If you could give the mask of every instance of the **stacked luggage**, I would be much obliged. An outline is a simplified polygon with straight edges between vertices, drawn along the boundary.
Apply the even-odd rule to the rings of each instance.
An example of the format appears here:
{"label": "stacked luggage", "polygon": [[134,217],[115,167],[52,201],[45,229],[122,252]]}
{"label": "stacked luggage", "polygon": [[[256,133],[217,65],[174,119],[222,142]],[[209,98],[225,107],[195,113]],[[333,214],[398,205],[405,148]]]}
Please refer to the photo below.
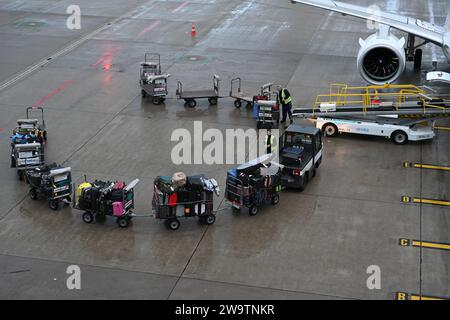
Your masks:
{"label": "stacked luggage", "polygon": [[249,214],[253,216],[258,213],[258,208],[266,203],[270,202],[274,205],[278,204],[280,199],[279,194],[281,191],[281,169],[275,164],[270,162],[274,155],[266,155],[242,165],[240,167],[228,170],[227,177],[225,197],[232,205],[236,209],[240,210],[244,207],[248,208]]}
{"label": "stacked luggage", "polygon": [[219,188],[215,179],[210,179],[203,175],[197,175],[188,177],[183,173],[175,173],[172,177],[166,176],[157,177],[154,182],[154,192],[152,204],[156,219],[160,219],[165,220],[167,227],[172,230],[177,230],[180,226],[179,218],[186,218],[199,217],[201,223],[210,225],[215,222],[214,208],[213,204],[214,194],[219,195]]}
{"label": "stacked luggage", "polygon": [[35,169],[26,171],[27,182],[30,184],[30,196],[32,200],[38,200],[40,194],[48,200],[50,208],[54,210],[58,210],[60,206],[60,203],[69,204],[71,201],[72,186],[71,169],[70,167],[62,167],[55,164],[36,168]]}
{"label": "stacked luggage", "polygon": [[85,182],[81,184],[76,188],[74,198],[74,208],[80,210],[85,211],[83,215],[83,221],[87,223],[93,223],[98,216],[114,216],[119,227],[124,228],[128,227],[129,223],[132,218],[132,214],[134,207],[134,188],[139,182],[138,178],[127,185],[121,181],[116,182],[104,181]]}

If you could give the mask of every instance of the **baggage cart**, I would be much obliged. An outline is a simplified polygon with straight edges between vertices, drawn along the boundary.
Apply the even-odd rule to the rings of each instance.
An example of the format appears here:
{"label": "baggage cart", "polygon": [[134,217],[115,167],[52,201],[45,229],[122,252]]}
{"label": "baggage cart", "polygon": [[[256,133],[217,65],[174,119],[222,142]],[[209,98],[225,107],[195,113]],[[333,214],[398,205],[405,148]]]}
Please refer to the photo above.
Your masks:
{"label": "baggage cart", "polygon": [[58,210],[61,203],[68,205],[71,201],[72,188],[71,169],[70,167],[61,167],[53,163],[52,165],[39,167],[32,170],[26,171],[26,177],[30,187],[29,193],[32,200],[38,200],[40,196],[45,197],[48,202],[51,209],[54,210]]}
{"label": "baggage cart", "polygon": [[272,83],[269,83],[262,86],[260,94],[255,96],[248,93],[242,91],[242,81],[239,77],[231,80],[231,84],[230,97],[235,99],[234,104],[235,108],[241,108],[243,102],[246,102],[249,108],[252,106],[254,101],[259,100],[270,100]]}
{"label": "baggage cart", "polygon": [[152,98],[152,104],[158,105],[164,102],[168,93],[167,83],[170,76],[170,74],[162,74],[160,58],[160,54],[154,53],[146,53],[145,55],[144,62],[141,63],[140,74],[140,80],[141,94],[143,98],[148,96]]}
{"label": "baggage cart", "polygon": [[217,105],[219,97],[219,89],[220,77],[217,75],[213,75],[213,89],[197,90],[184,90],[182,82],[180,81],[177,82],[177,88],[176,92],[177,98],[185,100],[185,104],[189,107],[194,108],[197,104],[196,99],[208,99],[210,105]]}
{"label": "baggage cart", "polygon": [[[23,181],[24,175],[24,171],[28,169],[33,169],[45,164],[44,151],[44,145],[47,140],[47,132],[45,128],[45,124],[44,111],[42,107],[33,108],[29,106],[26,110],[26,118],[17,120],[17,125],[14,129],[11,138],[11,168],[16,168],[17,170],[19,179]],[[41,111],[41,120],[30,118],[30,113],[35,110]]]}
{"label": "baggage cart", "polygon": [[281,191],[281,169],[274,163],[269,160],[275,156],[271,154],[262,157],[245,164],[237,168],[229,170],[227,174],[227,178],[225,196],[228,202],[230,202],[233,208],[240,211],[242,208],[246,208],[251,216],[255,216],[258,212],[260,207],[268,203],[274,205],[278,205],[280,198],[279,194]]}
{"label": "baggage cart", "polygon": [[254,102],[254,111],[253,109],[254,116],[255,120],[256,118],[257,129],[271,129],[277,127],[280,121],[280,107],[276,101],[266,100],[258,100]]}
{"label": "baggage cart", "polygon": [[123,182],[111,182],[95,181],[91,183],[86,180],[73,189],[73,208],[79,210],[84,211],[82,218],[85,223],[91,224],[99,217],[111,216],[116,218],[116,222],[120,228],[127,228],[133,216],[134,204],[134,188],[139,183],[138,179],[134,180],[127,185]]}
{"label": "baggage cart", "polygon": [[167,228],[174,231],[179,229],[180,225],[180,219],[185,218],[193,218],[198,217],[200,223],[208,225],[214,224],[216,220],[214,209],[214,194],[219,195],[220,191],[216,180],[207,178],[203,175],[187,177],[186,184],[180,187],[175,185],[170,177],[158,177],[154,183],[154,190],[152,204],[152,208],[156,219],[164,220]]}

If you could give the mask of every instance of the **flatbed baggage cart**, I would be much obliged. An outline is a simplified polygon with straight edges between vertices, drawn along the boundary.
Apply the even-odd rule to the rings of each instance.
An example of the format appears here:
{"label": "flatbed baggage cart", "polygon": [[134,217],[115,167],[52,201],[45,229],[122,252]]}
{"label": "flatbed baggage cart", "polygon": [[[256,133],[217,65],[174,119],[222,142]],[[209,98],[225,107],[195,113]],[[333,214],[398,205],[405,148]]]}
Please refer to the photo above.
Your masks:
{"label": "flatbed baggage cart", "polygon": [[220,77],[217,75],[213,75],[213,89],[203,90],[184,90],[182,82],[180,81],[177,82],[177,87],[176,94],[179,99],[183,99],[188,107],[192,108],[196,107],[197,103],[196,99],[208,99],[209,105],[217,105],[219,97],[220,99],[219,93],[219,89]]}
{"label": "flatbed baggage cart", "polygon": [[116,218],[116,222],[120,228],[127,228],[133,216],[134,206],[134,188],[139,183],[139,179],[135,179],[127,185],[123,182],[119,181],[115,182],[111,182],[95,181],[91,183],[86,180],[73,189],[73,208],[79,210],[84,211],[82,218],[85,223],[91,224],[99,217],[111,216]]}
{"label": "flatbed baggage cart", "polygon": [[272,83],[269,83],[262,86],[260,94],[256,96],[242,91],[242,81],[240,77],[231,80],[231,84],[230,97],[235,99],[234,104],[235,108],[241,108],[243,102],[247,102],[247,107],[252,107],[254,100],[263,100],[265,99],[270,100],[271,91]]}
{"label": "flatbed baggage cart", "polygon": [[72,190],[71,167],[63,167],[53,164],[52,165],[39,167],[31,170],[26,171],[27,182],[29,183],[30,189],[29,193],[32,200],[38,200],[40,196],[45,197],[48,202],[51,209],[54,210],[58,210],[61,203],[68,205],[71,201]]}
{"label": "flatbed baggage cart", "polygon": [[140,74],[140,80],[141,94],[143,98],[150,96],[153,104],[158,105],[164,102],[168,93],[168,89],[167,84],[170,74],[162,74],[161,67],[161,61],[160,54],[154,53],[146,53],[145,55],[144,62],[141,63]]}
{"label": "flatbed baggage cart", "polygon": [[259,158],[237,168],[229,170],[227,174],[227,178],[225,196],[228,202],[230,202],[233,208],[240,211],[242,208],[246,208],[251,216],[255,216],[258,212],[260,207],[268,203],[274,205],[278,205],[280,198],[279,194],[281,191],[281,170],[276,164],[272,164],[269,160],[275,156],[271,154]]}
{"label": "flatbed baggage cart", "polygon": [[154,183],[154,190],[152,204],[152,208],[154,212],[154,217],[160,220],[164,220],[167,228],[174,231],[179,229],[181,224],[179,219],[188,218],[198,218],[200,223],[208,225],[214,224],[216,220],[214,209],[214,194],[219,195],[220,191],[216,180],[207,178],[203,175],[186,177],[186,183],[181,186],[176,186],[171,177],[158,177]]}

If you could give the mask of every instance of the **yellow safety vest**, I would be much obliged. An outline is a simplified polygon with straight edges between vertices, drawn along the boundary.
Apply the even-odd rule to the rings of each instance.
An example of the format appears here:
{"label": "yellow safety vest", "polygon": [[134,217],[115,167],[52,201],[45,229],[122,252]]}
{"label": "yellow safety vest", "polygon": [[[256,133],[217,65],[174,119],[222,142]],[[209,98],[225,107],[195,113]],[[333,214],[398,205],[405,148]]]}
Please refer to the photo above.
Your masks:
{"label": "yellow safety vest", "polygon": [[274,146],[275,139],[274,135],[271,135],[270,140],[269,142],[268,140],[269,136],[267,134],[265,138],[266,147],[270,147],[268,146],[270,145],[272,153],[276,150],[275,144]]}
{"label": "yellow safety vest", "polygon": [[281,96],[279,100],[280,100],[279,103],[282,104],[286,105],[292,102],[292,96],[290,96],[290,97],[286,99],[285,91],[283,88],[281,91]]}

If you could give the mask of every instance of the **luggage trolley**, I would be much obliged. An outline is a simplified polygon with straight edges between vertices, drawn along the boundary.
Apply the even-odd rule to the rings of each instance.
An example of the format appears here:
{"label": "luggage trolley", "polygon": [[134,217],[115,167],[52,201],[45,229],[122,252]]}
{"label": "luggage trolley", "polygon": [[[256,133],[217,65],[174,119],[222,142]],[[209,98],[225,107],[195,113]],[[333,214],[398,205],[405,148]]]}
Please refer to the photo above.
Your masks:
{"label": "luggage trolley", "polygon": [[177,87],[176,94],[178,98],[185,100],[186,105],[192,108],[196,107],[197,104],[196,99],[208,99],[210,105],[217,105],[219,97],[219,85],[221,78],[217,75],[213,75],[213,89],[209,90],[197,90],[187,91],[183,89],[183,85],[181,81],[177,81]]}
{"label": "luggage trolley", "polygon": [[[34,108],[29,106],[26,110],[26,119],[19,119],[11,137],[11,168],[17,168],[18,176],[21,181],[24,177],[24,170],[31,169],[44,165],[45,161],[44,154],[44,144],[47,139],[47,133],[45,129],[45,124],[44,111],[42,107]],[[33,110],[37,110],[41,111],[41,122],[37,119],[30,118],[30,112]]]}
{"label": "luggage trolley", "polygon": [[214,224],[216,219],[214,209],[214,193],[218,196],[220,191],[216,180],[207,178],[203,175],[184,177],[182,185],[175,186],[176,182],[168,176],[157,177],[154,183],[154,191],[152,203],[153,212],[156,219],[164,220],[167,228],[174,231],[179,229],[180,225],[179,219],[184,218],[193,218],[198,217],[200,223],[208,225]]}
{"label": "luggage trolley", "polygon": [[271,154],[260,157],[235,169],[228,170],[227,178],[225,196],[235,210],[240,210],[245,207],[251,216],[255,216],[258,212],[260,207],[268,203],[272,203],[272,205],[278,205],[280,198],[279,194],[281,191],[281,169],[275,164],[269,161],[275,156]]}
{"label": "luggage trolley", "polygon": [[139,179],[134,180],[127,185],[123,182],[112,182],[94,181],[93,183],[87,182],[85,177],[85,181],[73,190],[73,208],[79,210],[84,211],[82,218],[84,222],[89,224],[94,222],[97,217],[114,216],[117,223],[120,228],[127,228],[131,219],[133,218],[134,202],[134,188],[139,183]]}
{"label": "luggage trolley", "polygon": [[162,74],[161,67],[161,61],[160,54],[154,53],[146,53],[144,58],[144,62],[141,63],[140,74],[140,80],[141,94],[144,99],[147,95],[148,96],[152,97],[152,104],[158,105],[164,102],[168,92],[167,84],[170,74]]}
{"label": "luggage trolley", "polygon": [[40,195],[46,197],[50,207],[53,210],[58,210],[62,201],[66,205],[70,204],[71,200],[72,189],[71,168],[69,167],[63,167],[53,164],[52,165],[39,167],[32,170],[26,171],[26,176],[30,186],[30,196],[32,200],[38,200]]}
{"label": "luggage trolley", "polygon": [[253,110],[254,116],[256,120],[257,125],[257,129],[271,129],[275,127],[279,124],[280,120],[280,107],[276,101],[266,100],[258,100],[254,102]]}
{"label": "luggage trolley", "polygon": [[255,100],[270,100],[271,94],[271,88],[273,85],[271,82],[262,86],[260,95],[255,96],[248,93],[242,91],[242,81],[240,77],[231,80],[231,84],[230,97],[235,99],[234,106],[237,108],[241,108],[243,102],[247,102],[247,107],[251,107]]}

